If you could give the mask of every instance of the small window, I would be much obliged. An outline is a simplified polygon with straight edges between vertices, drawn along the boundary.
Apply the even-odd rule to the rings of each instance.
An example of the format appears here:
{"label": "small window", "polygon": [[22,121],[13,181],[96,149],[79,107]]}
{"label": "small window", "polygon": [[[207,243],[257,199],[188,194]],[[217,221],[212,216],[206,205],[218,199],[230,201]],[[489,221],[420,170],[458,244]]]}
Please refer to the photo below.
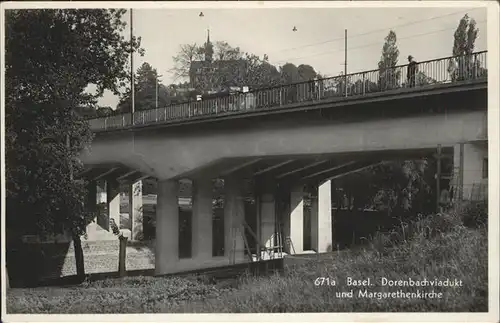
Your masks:
{"label": "small window", "polygon": [[486,157],[487,158],[483,158],[482,176],[483,179],[487,179],[488,177],[488,158]]}

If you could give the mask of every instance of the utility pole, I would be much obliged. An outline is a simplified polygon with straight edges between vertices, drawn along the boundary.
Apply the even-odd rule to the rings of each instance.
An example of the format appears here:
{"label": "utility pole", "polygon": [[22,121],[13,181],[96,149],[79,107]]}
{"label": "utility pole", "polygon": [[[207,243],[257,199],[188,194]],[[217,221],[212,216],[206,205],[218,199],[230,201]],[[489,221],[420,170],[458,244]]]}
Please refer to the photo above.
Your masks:
{"label": "utility pole", "polygon": [[437,164],[436,181],[437,201],[437,210],[438,214],[441,210],[440,209],[440,204],[441,194],[440,189],[441,173],[441,169],[442,151],[440,143],[437,148]]}
{"label": "utility pole", "polygon": [[345,95],[347,98],[348,93],[347,88],[348,87],[347,80],[347,29],[345,29],[345,55],[344,68],[345,86]]}
{"label": "utility pole", "polygon": [[159,77],[161,77],[164,75],[159,75],[157,70],[155,70],[155,91],[156,95],[155,100],[156,103],[155,104],[157,110],[159,107]]}
{"label": "utility pole", "polygon": [[156,73],[155,91],[156,95],[155,96],[156,100],[156,104],[155,105],[156,109],[158,109],[158,74]]}
{"label": "utility pole", "polygon": [[134,68],[133,53],[134,55],[133,36],[133,10],[131,7],[130,12],[130,30],[131,52],[131,83],[131,124],[134,125],[135,99],[135,85]]}

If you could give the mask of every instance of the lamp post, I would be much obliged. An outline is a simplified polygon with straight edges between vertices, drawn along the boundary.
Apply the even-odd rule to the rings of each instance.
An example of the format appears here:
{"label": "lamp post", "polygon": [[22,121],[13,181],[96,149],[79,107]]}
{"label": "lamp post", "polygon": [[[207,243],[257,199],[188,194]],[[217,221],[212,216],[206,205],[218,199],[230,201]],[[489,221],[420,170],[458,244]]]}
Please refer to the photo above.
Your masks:
{"label": "lamp post", "polygon": [[130,29],[131,51],[131,58],[130,56],[131,64],[131,124],[134,125],[135,100],[135,90],[134,65],[133,56],[134,52],[133,41],[133,10],[131,7],[130,12]]}
{"label": "lamp post", "polygon": [[158,75],[156,72],[155,77],[155,106],[157,110],[159,106],[159,77],[162,77],[162,75]]}
{"label": "lamp post", "polygon": [[345,95],[347,98],[348,94],[347,87],[348,87],[347,80],[347,29],[345,29],[345,57],[344,66],[345,84]]}

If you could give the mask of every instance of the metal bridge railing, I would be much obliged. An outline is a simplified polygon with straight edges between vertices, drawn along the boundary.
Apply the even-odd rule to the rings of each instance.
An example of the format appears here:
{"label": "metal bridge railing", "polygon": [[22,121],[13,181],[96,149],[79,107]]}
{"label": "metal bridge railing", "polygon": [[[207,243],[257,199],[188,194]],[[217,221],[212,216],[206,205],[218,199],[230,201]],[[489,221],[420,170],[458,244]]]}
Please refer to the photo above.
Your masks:
{"label": "metal bridge railing", "polygon": [[[257,111],[265,109],[282,108],[292,104],[298,104],[310,101],[316,102],[333,98],[358,97],[371,93],[392,91],[399,89],[416,89],[437,84],[442,84],[483,79],[487,79],[487,50],[466,55],[442,58],[418,63],[416,74],[408,78],[407,70],[408,64],[385,69],[380,69],[298,83],[288,84],[280,86],[252,91],[247,93],[232,94],[222,97],[172,105],[156,109],[143,110],[134,112],[134,125],[144,125],[190,119],[196,117],[215,117],[243,111]],[[88,120],[93,131],[102,131],[116,129],[131,126],[131,114],[123,114]]]}

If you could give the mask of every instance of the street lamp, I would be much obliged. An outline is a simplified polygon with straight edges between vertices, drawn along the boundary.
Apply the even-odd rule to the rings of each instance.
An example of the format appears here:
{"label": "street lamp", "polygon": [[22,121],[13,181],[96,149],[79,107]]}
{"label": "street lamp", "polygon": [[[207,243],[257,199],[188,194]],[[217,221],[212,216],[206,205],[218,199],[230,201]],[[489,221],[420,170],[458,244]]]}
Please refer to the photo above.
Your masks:
{"label": "street lamp", "polygon": [[[204,19],[205,16],[203,12],[200,12],[199,17],[202,19]],[[206,23],[207,23],[207,28],[205,29],[209,30],[210,29],[208,20]]]}
{"label": "street lamp", "polygon": [[135,122],[134,118],[135,106],[135,92],[134,81],[135,83],[134,74],[134,64],[133,57],[134,53],[133,40],[133,11],[131,7],[130,12],[130,31],[131,51],[130,55],[131,69],[131,123],[133,126]]}

